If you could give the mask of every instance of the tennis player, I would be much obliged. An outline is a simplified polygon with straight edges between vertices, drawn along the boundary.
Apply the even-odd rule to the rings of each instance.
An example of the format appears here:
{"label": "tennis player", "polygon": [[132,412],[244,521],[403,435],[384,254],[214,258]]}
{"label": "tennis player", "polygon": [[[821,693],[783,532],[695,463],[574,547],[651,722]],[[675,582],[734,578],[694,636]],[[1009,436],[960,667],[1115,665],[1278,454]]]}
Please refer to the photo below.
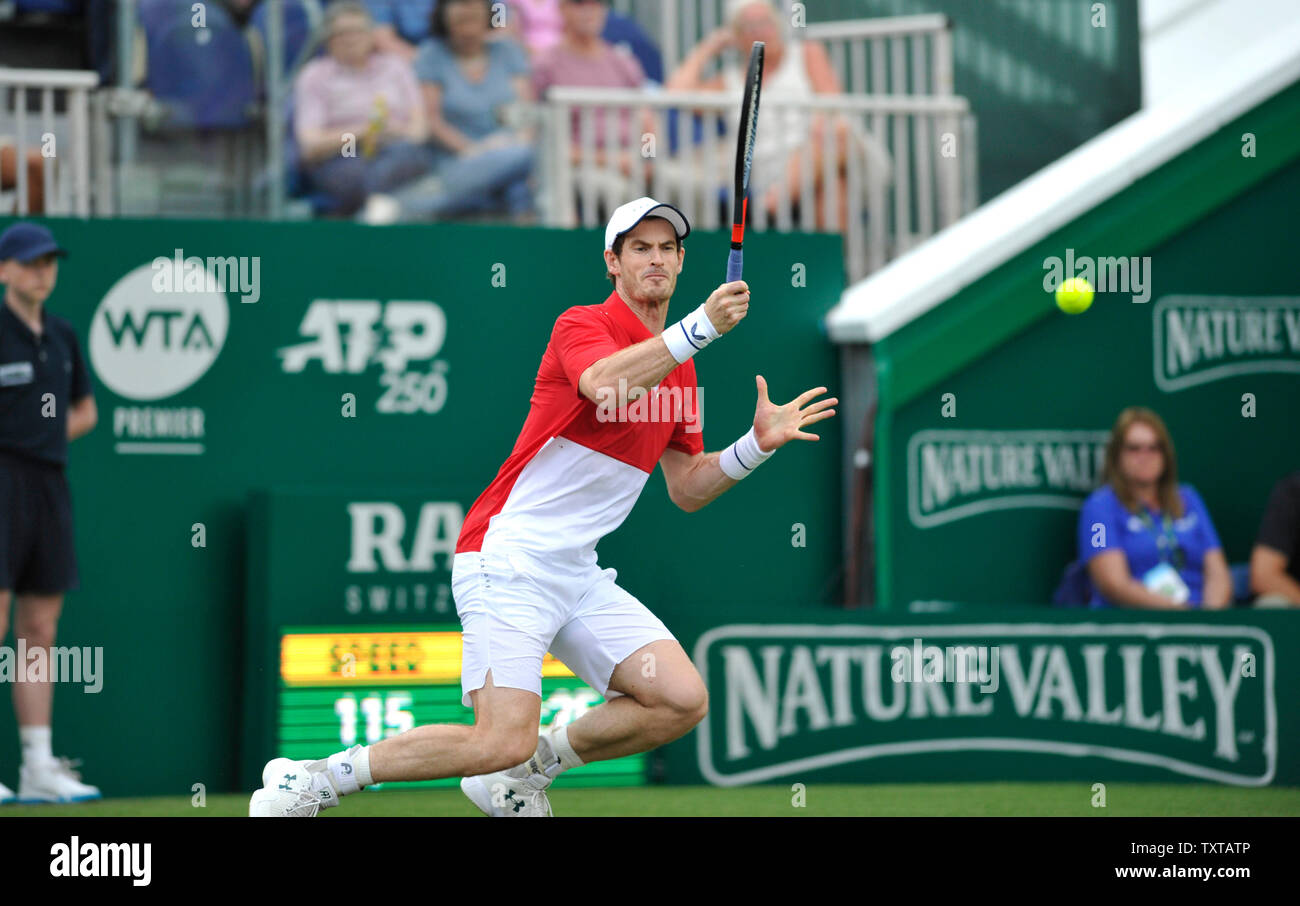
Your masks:
{"label": "tennis player", "polygon": [[[694,357],[736,327],[747,315],[751,295],[743,280],[723,284],[681,321],[667,324],[668,307],[684,262],[689,223],[680,210],[645,197],[617,208],[606,229],[604,259],[614,290],[602,304],[568,308],[556,321],[536,378],[530,412],[510,456],[465,517],[453,563],[452,590],[463,631],[462,702],[474,708],[474,725],[428,725],[315,762],[274,759],[249,805],[253,816],[309,816],[372,783],[462,777],[461,788],[480,810],[492,816],[550,816],[546,788],[558,774],[586,763],[647,751],[685,735],[707,714],[707,691],[691,660],[661,620],[616,583],[617,571],[597,567],[596,545],[627,517],[657,462],[662,468],[671,500],[688,513],[698,510],[735,485],[791,440],[818,440],[804,428],[834,415],[835,398],[814,401],[826,388],[811,389],[783,406],[770,402],[764,378],[756,376],[757,402],[752,429],[719,453],[703,451]],[[539,736],[542,662],[548,650],[607,699],[574,721]]]}

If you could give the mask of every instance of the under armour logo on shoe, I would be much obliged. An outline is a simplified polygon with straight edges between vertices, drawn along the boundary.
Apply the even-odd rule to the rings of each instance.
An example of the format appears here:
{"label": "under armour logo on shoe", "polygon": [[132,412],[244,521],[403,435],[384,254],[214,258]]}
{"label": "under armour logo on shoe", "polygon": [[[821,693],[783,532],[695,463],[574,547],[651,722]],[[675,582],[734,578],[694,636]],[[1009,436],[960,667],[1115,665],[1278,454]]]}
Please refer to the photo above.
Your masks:
{"label": "under armour logo on shoe", "polygon": [[521,800],[516,798],[513,791],[508,791],[505,798],[513,804],[512,808],[515,813],[519,812],[526,804]]}
{"label": "under armour logo on shoe", "polygon": [[284,790],[290,791],[294,788],[290,784],[297,779],[297,775],[284,774],[286,782],[279,785],[278,788]]}

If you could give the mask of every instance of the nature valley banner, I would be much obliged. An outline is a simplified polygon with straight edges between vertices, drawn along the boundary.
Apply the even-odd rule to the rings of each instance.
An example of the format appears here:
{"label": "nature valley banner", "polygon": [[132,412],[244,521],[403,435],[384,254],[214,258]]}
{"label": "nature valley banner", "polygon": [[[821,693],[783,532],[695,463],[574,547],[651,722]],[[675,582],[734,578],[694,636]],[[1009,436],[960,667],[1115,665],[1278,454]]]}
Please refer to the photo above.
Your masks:
{"label": "nature valley banner", "polygon": [[687,771],[710,783],[984,780],[1189,781],[1255,786],[1300,782],[1300,729],[1293,705],[1300,687],[1300,623],[1290,614],[1140,615],[1091,613],[1083,623],[1055,613],[1043,619],[1027,609],[967,607],[946,616],[916,615],[863,622],[790,623],[743,620],[717,623],[684,641],[710,691],[710,713],[692,736],[689,757],[677,743],[674,780]]}
{"label": "nature valley banner", "polygon": [[1168,393],[1235,376],[1268,373],[1300,374],[1300,297],[1172,296],[1159,299],[1152,308],[1154,348],[1153,371],[1156,386]]}
{"label": "nature valley banner", "polygon": [[1034,508],[1078,510],[1084,497],[1099,485],[1104,469],[1108,431],[1038,431],[924,430],[913,435],[907,447],[908,515],[914,528],[928,528],[996,510]]}

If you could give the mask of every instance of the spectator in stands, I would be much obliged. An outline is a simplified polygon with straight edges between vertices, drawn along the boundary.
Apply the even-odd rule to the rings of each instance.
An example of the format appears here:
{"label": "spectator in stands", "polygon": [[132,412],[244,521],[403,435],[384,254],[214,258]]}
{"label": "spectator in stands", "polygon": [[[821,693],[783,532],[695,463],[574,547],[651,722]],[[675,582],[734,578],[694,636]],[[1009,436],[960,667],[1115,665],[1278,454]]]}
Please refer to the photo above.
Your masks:
{"label": "spectator in stands", "polygon": [[[564,20],[561,10],[561,0],[510,0],[511,15],[507,15],[506,26],[509,34],[523,45],[533,59],[537,59],[559,44],[563,36]],[[647,81],[658,84],[663,82],[662,54],[635,19],[607,10],[601,37],[607,42],[632,54],[641,66]]]}
{"label": "spectator in stands", "polygon": [[426,135],[424,114],[417,82],[409,65],[398,56],[376,50],[370,17],[361,3],[344,1],[330,6],[326,14],[327,55],[311,61],[302,69],[295,87],[295,133],[308,177],[317,189],[337,200],[344,214],[357,210],[368,195],[393,189],[427,173],[433,161],[422,143]]}
{"label": "spectator in stands", "polygon": [[1232,590],[1228,565],[1210,516],[1200,496],[1189,484],[1178,484],[1174,448],[1166,426],[1155,412],[1138,406],[1122,410],[1115,423],[1106,452],[1105,483],[1084,501],[1078,524],[1079,561],[1085,563],[1094,589],[1090,607],[1114,606],[1172,610],[1201,607],[1209,609],[1225,608],[1230,605]]}
{"label": "spectator in stands", "polygon": [[564,22],[560,9],[561,0],[509,0],[506,28],[510,36],[523,46],[534,61],[557,46],[562,38]]}
{"label": "spectator in stands", "polygon": [[54,159],[46,160],[42,155],[40,149],[29,147],[20,155],[16,138],[0,135],[0,194],[13,191],[13,203],[9,211],[0,206],[0,216],[18,213],[19,209],[17,188],[19,176],[19,158],[25,158],[26,169],[27,211],[35,216],[44,213],[44,165],[54,165]]}
{"label": "spectator in stands", "polygon": [[430,36],[430,22],[436,8],[436,0],[363,0],[374,23],[374,38],[376,48],[381,51],[395,54],[409,62],[414,62],[419,45]]}
{"label": "spectator in stands", "polygon": [[[727,22],[704,39],[669,78],[665,86],[670,91],[729,91],[738,94],[742,91],[751,45],[758,40],[766,43],[762,98],[765,108],[757,135],[750,180],[755,189],[764,188],[764,207],[774,216],[780,202],[781,185],[786,186],[792,206],[800,203],[804,154],[812,155],[816,226],[827,229],[824,213],[824,159],[828,121],[824,116],[809,116],[799,105],[817,94],[840,94],[843,90],[825,49],[815,41],[785,41],[780,14],[768,0],[731,0]],[[847,121],[839,117],[834,121],[837,185],[841,231],[847,226],[847,161],[851,130]],[[864,132],[855,139],[868,153],[867,178],[883,179],[889,168],[888,154]],[[704,75],[710,64],[728,51],[734,51],[735,61],[712,78]],[[778,99],[786,105],[778,115],[770,103]]]}
{"label": "spectator in stands", "polygon": [[628,52],[638,60],[648,84],[659,85],[663,82],[664,76],[662,53],[636,20],[610,10],[607,15],[601,37],[617,49]]}
{"label": "spectator in stands", "polygon": [[[532,83],[537,97],[543,98],[552,86],[612,88],[642,88],[646,77],[633,55],[615,48],[602,38],[608,11],[604,0],[562,0],[560,7],[564,26],[560,42],[536,60]],[[617,133],[619,169],[626,178],[633,174],[639,155],[634,149],[640,146],[631,133],[630,111],[621,116]],[[592,119],[596,167],[605,166],[606,129],[604,111],[598,110]],[[571,159],[575,165],[583,161],[581,142],[581,120],[574,111]],[[654,122],[645,113],[642,131],[652,131]]]}
{"label": "spectator in stands", "polygon": [[1295,472],[1282,479],[1273,487],[1250,561],[1250,588],[1259,596],[1255,602],[1256,606],[1300,606],[1300,472]]}
{"label": "spectator in stands", "polygon": [[529,180],[536,159],[531,129],[522,123],[523,105],[532,102],[526,53],[510,39],[491,40],[491,0],[439,0],[431,25],[433,37],[422,44],[414,66],[420,82],[435,158],[435,174],[390,195],[373,197],[361,219],[374,224],[472,214],[506,214],[520,222],[531,218],[534,206]]}

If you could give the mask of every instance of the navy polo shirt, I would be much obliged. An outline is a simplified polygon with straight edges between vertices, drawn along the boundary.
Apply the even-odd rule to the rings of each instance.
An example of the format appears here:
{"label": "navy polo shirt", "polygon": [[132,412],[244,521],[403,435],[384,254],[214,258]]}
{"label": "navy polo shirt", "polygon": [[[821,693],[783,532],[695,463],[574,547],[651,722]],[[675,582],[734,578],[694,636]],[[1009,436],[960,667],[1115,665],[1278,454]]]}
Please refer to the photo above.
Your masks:
{"label": "navy polo shirt", "polygon": [[[0,297],[0,451],[17,454],[26,458],[62,466],[67,460],[67,415],[70,405],[91,394],[89,375],[76,334],[70,322],[42,308],[42,332],[38,337]],[[46,394],[53,394],[52,414],[42,414],[50,409],[45,402]]]}

